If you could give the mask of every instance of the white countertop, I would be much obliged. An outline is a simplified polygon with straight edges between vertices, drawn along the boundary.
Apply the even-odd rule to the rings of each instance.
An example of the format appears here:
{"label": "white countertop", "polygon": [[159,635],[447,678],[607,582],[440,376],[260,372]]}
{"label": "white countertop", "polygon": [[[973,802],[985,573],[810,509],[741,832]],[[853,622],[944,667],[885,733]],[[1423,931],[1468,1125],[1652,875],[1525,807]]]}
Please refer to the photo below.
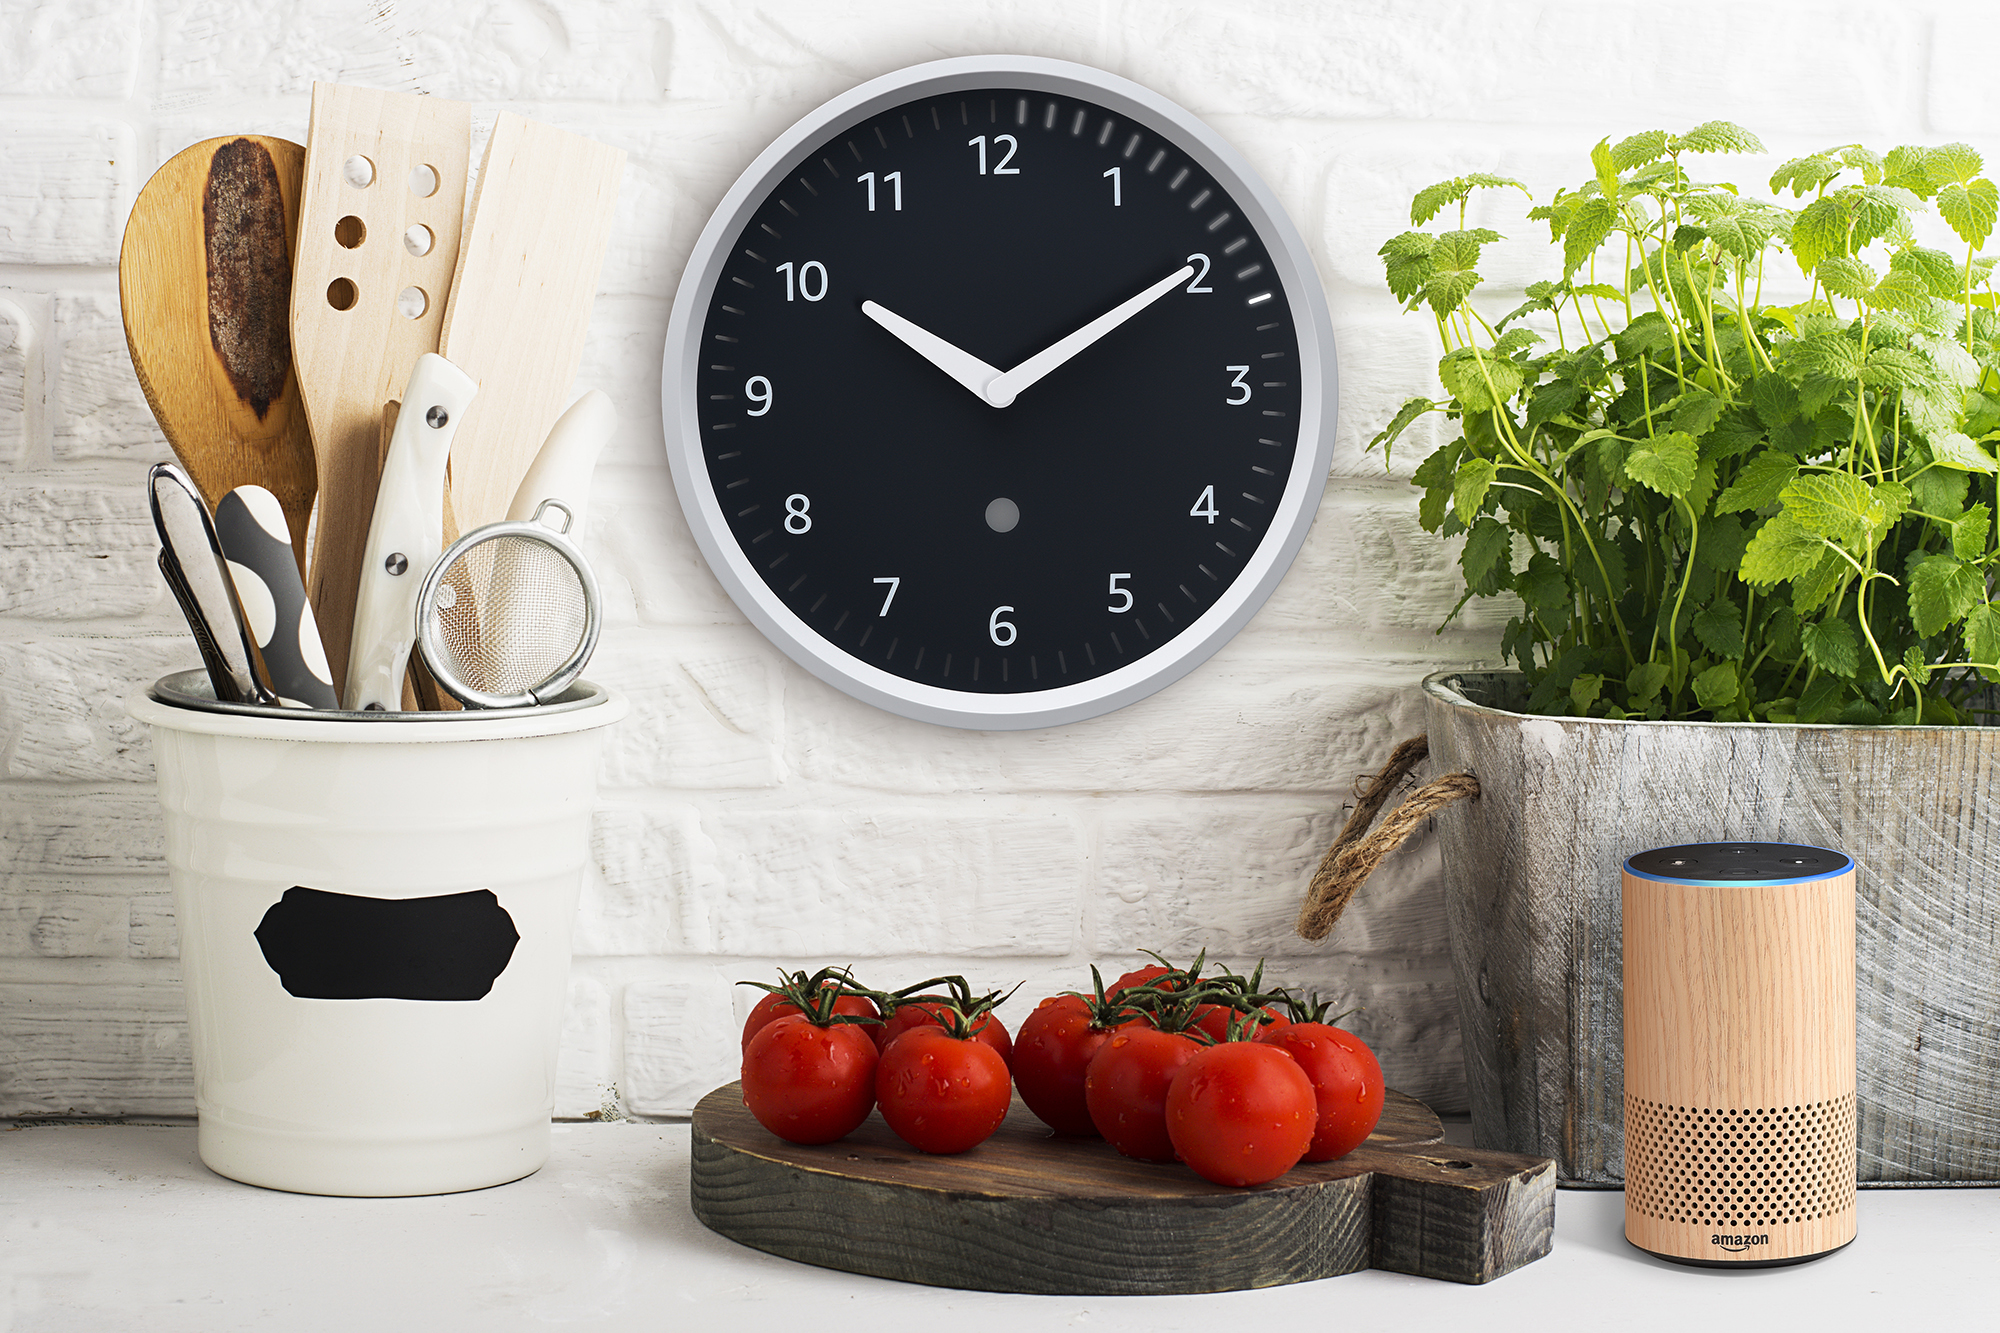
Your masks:
{"label": "white countertop", "polygon": [[1481,1288],[1374,1271],[1262,1291],[1167,1297],[1048,1297],[942,1290],[823,1270],[751,1251],[705,1230],[687,1205],[689,1130],[685,1124],[558,1124],[550,1164],[531,1178],[495,1189],[425,1198],[335,1200],[240,1186],[200,1164],[191,1125],[27,1125],[0,1130],[0,1333],[314,1331],[376,1333],[565,1329],[890,1330],[942,1328],[958,1333],[1074,1327],[1155,1332],[1225,1326],[1313,1330],[1346,1327],[1525,1329],[1897,1329],[1918,1315],[1942,1329],[1996,1328],[1993,1279],[2000,1260],[2000,1190],[1863,1191],[1858,1241],[1830,1258],[1790,1268],[1726,1272],[1676,1267],[1635,1250],[1622,1239],[1622,1194],[1566,1190],[1558,1195],[1556,1244],[1552,1255]]}

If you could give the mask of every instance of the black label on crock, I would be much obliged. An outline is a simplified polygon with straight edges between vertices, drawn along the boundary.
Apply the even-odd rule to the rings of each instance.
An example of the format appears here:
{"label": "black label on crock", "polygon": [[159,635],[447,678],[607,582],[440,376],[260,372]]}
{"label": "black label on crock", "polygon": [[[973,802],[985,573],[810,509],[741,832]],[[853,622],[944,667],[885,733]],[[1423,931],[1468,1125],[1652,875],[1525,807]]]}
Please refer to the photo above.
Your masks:
{"label": "black label on crock", "polygon": [[519,937],[514,922],[489,889],[414,899],[372,898],[294,886],[267,911],[255,933],[265,959],[289,994],[301,998],[340,1000],[383,998],[430,1001],[471,1001],[483,998],[508,964]]}

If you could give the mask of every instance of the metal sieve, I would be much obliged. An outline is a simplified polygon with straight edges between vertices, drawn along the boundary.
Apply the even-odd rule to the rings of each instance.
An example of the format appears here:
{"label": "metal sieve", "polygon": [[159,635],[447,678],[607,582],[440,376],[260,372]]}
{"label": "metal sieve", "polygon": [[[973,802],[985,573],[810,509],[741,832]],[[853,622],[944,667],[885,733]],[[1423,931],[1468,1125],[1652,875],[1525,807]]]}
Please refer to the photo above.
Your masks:
{"label": "metal sieve", "polygon": [[[558,696],[580,673],[596,646],[601,626],[601,600],[596,580],[584,556],[565,535],[571,523],[571,510],[555,499],[539,505],[532,520],[493,523],[463,536],[431,568],[417,596],[417,647],[440,687],[470,708],[497,708],[546,703]],[[562,512],[561,530],[544,525],[541,516],[551,508]]]}

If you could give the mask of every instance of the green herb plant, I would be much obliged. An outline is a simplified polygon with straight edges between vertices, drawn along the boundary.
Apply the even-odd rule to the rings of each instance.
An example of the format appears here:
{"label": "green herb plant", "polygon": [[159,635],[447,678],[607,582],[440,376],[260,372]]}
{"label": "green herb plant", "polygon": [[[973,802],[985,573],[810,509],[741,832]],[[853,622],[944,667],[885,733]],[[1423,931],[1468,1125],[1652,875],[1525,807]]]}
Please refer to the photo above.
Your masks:
{"label": "green herb plant", "polygon": [[[1437,369],[1447,397],[1410,399],[1373,441],[1386,455],[1413,420],[1439,412],[1462,432],[1418,466],[1421,525],[1445,538],[1461,538],[1465,592],[1446,623],[1473,597],[1517,597],[1502,649],[1528,676],[1530,712],[1608,717],[1871,723],[1967,723],[2000,670],[2000,605],[1993,600],[1996,461],[1988,444],[2000,436],[2000,321],[1991,284],[1995,259],[1977,254],[1994,229],[2000,194],[1971,147],[1833,148],[1783,163],[1768,185],[1803,202],[1794,209],[1690,178],[1685,161],[1698,154],[1765,151],[1753,133],[1719,120],[1678,135],[1651,131],[1591,150],[1592,179],[1529,211],[1561,249],[1561,278],[1527,286],[1525,304],[1491,323],[1472,303],[1482,248],[1503,238],[1464,221],[1474,191],[1526,187],[1494,174],[1470,174],[1424,189],[1411,204],[1416,227],[1455,207],[1457,230],[1404,232],[1381,247],[1390,289],[1411,310],[1428,307],[1445,347]],[[1804,302],[1764,304],[1766,266],[1789,262],[1811,281]],[[1914,222],[1934,208],[1964,247],[1955,253],[1920,244]]]}

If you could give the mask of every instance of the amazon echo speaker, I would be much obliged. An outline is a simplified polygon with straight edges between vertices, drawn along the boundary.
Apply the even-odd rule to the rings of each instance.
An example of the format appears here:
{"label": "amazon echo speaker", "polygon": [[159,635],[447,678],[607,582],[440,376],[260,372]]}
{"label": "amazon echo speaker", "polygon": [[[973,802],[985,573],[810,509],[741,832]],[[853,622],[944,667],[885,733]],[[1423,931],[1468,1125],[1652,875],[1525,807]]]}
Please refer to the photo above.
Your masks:
{"label": "amazon echo speaker", "polygon": [[1778,843],[1731,842],[1669,847],[1633,855],[1623,869],[1623,919],[1626,1235],[1631,1244],[1662,1258],[1701,1266],[1742,1267],[1796,1263],[1838,1250],[1856,1235],[1855,994],[1855,876],[1852,858],[1836,850]]}

